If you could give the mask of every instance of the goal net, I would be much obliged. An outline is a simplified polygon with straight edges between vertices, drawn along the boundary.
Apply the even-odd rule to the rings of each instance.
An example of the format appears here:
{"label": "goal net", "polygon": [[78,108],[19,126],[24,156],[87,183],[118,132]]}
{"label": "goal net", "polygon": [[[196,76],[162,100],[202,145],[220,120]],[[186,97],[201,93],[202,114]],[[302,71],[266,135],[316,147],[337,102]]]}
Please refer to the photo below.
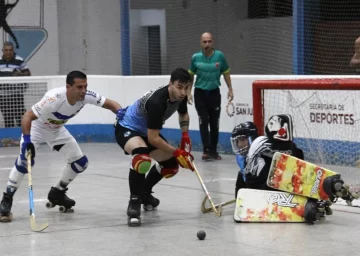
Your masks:
{"label": "goal net", "polygon": [[[213,46],[224,53],[233,74],[348,74],[356,72],[348,64],[354,52],[354,40],[359,37],[360,23],[358,16],[360,1],[352,0],[345,2],[334,0],[305,1],[279,0],[180,0],[176,1],[162,0],[131,0],[129,18],[131,61],[131,75],[167,75],[176,67],[189,68],[191,56],[200,49],[200,37],[203,32],[211,32],[213,36]],[[300,73],[297,66],[301,66],[302,71]]]}
{"label": "goal net", "polygon": [[20,124],[22,116],[31,106],[40,100],[48,89],[48,79],[44,78],[33,78],[26,77],[22,78],[0,78],[0,128],[20,127]]}
{"label": "goal net", "polygon": [[[253,84],[253,95],[254,121],[262,134],[264,131],[264,126],[271,115],[288,114],[293,117],[294,142],[304,151],[305,160],[318,164],[336,166],[336,170],[343,173],[354,182],[359,183],[360,170],[355,167],[360,167],[360,79],[353,78],[343,79],[316,79],[284,80],[267,80],[255,81]],[[347,171],[353,170],[352,174]]]}

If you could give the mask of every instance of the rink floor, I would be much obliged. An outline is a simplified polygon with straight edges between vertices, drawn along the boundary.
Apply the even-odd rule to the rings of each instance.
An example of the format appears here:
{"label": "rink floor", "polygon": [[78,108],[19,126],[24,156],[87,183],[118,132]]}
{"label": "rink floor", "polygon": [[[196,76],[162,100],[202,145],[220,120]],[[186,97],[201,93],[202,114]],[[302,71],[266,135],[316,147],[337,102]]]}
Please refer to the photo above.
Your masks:
{"label": "rink floor", "polygon": [[[223,215],[220,219],[211,213],[204,214],[199,210],[204,194],[194,173],[183,169],[172,179],[162,180],[154,189],[155,195],[161,202],[156,212],[142,212],[142,227],[128,227],[126,211],[129,196],[128,185],[128,176],[129,156],[125,156],[117,144],[107,144],[89,143],[79,145],[90,160],[89,168],[77,178],[69,187],[68,196],[76,200],[75,213],[59,213],[57,208],[49,209],[45,208],[47,194],[51,186],[56,185],[65,161],[59,153],[50,151],[47,145],[42,146],[38,152],[33,173],[33,182],[35,197],[35,210],[38,223],[46,219],[49,223],[48,229],[40,233],[30,231],[27,188],[27,177],[15,195],[13,209],[14,219],[13,223],[0,223],[0,255],[24,256],[29,255],[39,256],[58,255],[97,255],[106,256],[115,255],[223,255],[291,256],[302,255],[358,255],[360,250],[358,239],[360,235],[360,208],[337,205],[333,206],[334,215],[330,216],[323,222],[313,225],[301,224],[276,224],[234,223],[233,218],[234,205],[223,208]],[[196,161],[199,170],[215,202],[226,201],[233,197],[237,166],[233,155],[223,155],[223,161],[209,162]],[[4,191],[9,172],[19,151],[18,147],[0,148],[0,190]],[[345,178],[358,182],[360,175],[360,169],[345,173]],[[204,230],[207,235],[205,241],[198,240],[196,234],[198,230]],[[195,159],[200,159],[200,153],[194,153]]]}

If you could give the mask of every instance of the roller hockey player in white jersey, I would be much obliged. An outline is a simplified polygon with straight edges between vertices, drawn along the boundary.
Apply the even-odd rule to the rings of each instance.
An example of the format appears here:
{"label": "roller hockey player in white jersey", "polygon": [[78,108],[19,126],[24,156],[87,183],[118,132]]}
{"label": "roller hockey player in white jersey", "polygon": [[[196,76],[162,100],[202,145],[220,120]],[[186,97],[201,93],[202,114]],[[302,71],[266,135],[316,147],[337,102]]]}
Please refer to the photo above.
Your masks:
{"label": "roller hockey player in white jersey", "polygon": [[[145,210],[152,210],[160,204],[160,200],[151,195],[153,187],[163,178],[169,178],[174,176],[178,171],[180,166],[187,169],[193,170],[191,150],[191,142],[188,135],[189,117],[187,110],[187,91],[191,83],[191,78],[186,69],[179,68],[172,71],[169,84],[158,88],[148,92],[133,104],[123,110],[123,116],[119,118],[115,128],[115,136],[118,144],[127,154],[132,156],[131,165],[129,175],[130,198],[127,213],[129,226],[135,226],[140,225],[141,204],[143,204]],[[164,122],[177,111],[179,115],[179,122],[182,133],[181,144],[179,148],[170,145],[160,133]]]}
{"label": "roller hockey player in white jersey", "polygon": [[121,106],[116,102],[106,98],[94,92],[87,90],[87,75],[79,71],[71,71],[66,78],[66,87],[52,89],[47,92],[42,99],[23,115],[21,124],[22,130],[22,135],[20,143],[20,154],[16,159],[15,164],[10,173],[6,188],[0,206],[0,222],[8,222],[12,220],[12,216],[11,209],[14,195],[27,172],[27,163],[26,156],[27,152],[31,152],[31,164],[33,167],[36,151],[41,143],[47,143],[51,149],[60,152],[67,159],[67,163],[63,170],[61,177],[56,186],[52,187],[48,195],[48,199],[52,206],[58,205],[63,207],[69,209],[75,205],[75,201],[66,196],[67,187],[75,178],[79,174],[83,172],[88,166],[88,159],[82,152],[77,142],[64,126],[67,121],[75,116],[86,104],[90,104],[110,110],[114,113],[120,113]]}
{"label": "roller hockey player in white jersey", "polygon": [[[232,138],[233,152],[241,156],[237,156],[240,169],[243,170],[238,176],[236,184],[236,191],[235,196],[237,195],[237,191],[242,188],[247,188],[269,190],[273,190],[266,185],[267,179],[271,164],[273,153],[280,152],[297,157],[297,158],[304,159],[303,151],[297,147],[293,140],[293,124],[291,115],[275,115],[271,117],[266,125],[265,130],[266,136],[258,136],[258,132],[256,126],[251,122],[246,122],[234,128]],[[239,143],[241,137],[244,141],[243,143]],[[245,135],[247,139],[244,138]]]}

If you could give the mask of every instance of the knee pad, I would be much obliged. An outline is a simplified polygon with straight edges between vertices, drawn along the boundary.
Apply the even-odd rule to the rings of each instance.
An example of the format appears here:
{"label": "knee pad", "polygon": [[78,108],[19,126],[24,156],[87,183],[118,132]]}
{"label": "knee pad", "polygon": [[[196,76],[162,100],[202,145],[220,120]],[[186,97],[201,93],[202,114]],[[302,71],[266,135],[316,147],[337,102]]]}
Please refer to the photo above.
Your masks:
{"label": "knee pad", "polygon": [[177,174],[179,170],[179,166],[177,162],[175,157],[173,157],[169,159],[161,162],[159,162],[160,167],[161,165],[160,174],[165,178],[170,178]]}
{"label": "knee pad", "polygon": [[70,164],[72,170],[77,173],[80,173],[87,169],[88,165],[88,159],[85,155],[83,156],[79,159],[71,163]]}
{"label": "knee pad", "polygon": [[141,174],[145,174],[150,170],[151,166],[151,162],[152,158],[149,155],[149,149],[146,147],[139,147],[141,148],[137,148],[132,151],[133,158],[132,161],[132,169]]}

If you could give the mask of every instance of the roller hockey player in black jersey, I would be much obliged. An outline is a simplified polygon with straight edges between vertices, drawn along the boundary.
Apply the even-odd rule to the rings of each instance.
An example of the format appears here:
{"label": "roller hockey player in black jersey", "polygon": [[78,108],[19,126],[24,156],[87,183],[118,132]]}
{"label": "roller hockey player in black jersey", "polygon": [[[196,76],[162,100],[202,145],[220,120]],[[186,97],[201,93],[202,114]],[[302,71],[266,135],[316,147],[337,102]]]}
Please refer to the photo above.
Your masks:
{"label": "roller hockey player in black jersey", "polygon": [[[115,135],[117,142],[122,149],[128,154],[132,156],[131,165],[129,175],[130,198],[127,213],[129,226],[135,226],[140,225],[141,203],[146,211],[156,208],[161,201],[152,195],[152,188],[163,178],[169,178],[177,174],[180,166],[187,169],[193,170],[192,161],[194,157],[190,154],[191,148],[191,142],[188,134],[189,116],[187,110],[187,91],[191,82],[191,77],[185,69],[179,68],[171,72],[170,83],[148,92],[139,99],[133,104],[123,110],[123,116],[118,119],[115,130]],[[160,132],[165,121],[177,111],[179,115],[179,122],[182,134],[180,146],[181,147],[177,148],[169,144]]]}

